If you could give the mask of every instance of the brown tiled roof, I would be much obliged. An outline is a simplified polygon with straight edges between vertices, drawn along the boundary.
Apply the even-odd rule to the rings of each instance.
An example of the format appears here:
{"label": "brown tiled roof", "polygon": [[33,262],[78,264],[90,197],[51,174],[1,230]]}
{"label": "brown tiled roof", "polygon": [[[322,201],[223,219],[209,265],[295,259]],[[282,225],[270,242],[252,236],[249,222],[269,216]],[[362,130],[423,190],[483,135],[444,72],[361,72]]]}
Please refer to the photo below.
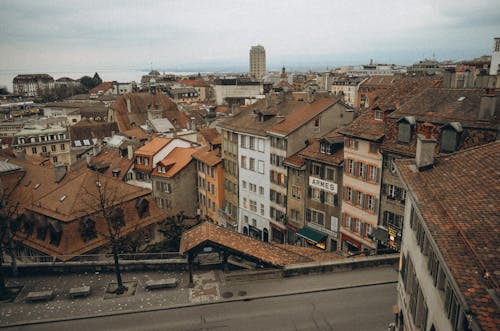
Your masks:
{"label": "brown tiled roof", "polygon": [[150,191],[126,183],[117,179],[112,179],[107,176],[99,176],[94,172],[88,169],[84,169],[77,176],[57,187],[52,191],[33,202],[33,205],[26,208],[42,214],[46,215],[65,222],[69,222],[82,216],[95,212],[95,198],[97,195],[97,183],[99,180],[102,189],[106,191],[110,199],[114,200],[117,204],[121,201],[126,201],[149,194]]}
{"label": "brown tiled roof", "polygon": [[212,167],[216,165],[222,161],[220,148],[215,148],[212,150],[210,150],[210,146],[204,146],[196,151],[196,152],[192,154],[193,158],[201,161]]}
{"label": "brown tiled roof", "polygon": [[[144,124],[148,118],[148,105],[150,110],[162,112],[162,118],[166,118],[178,129],[182,129],[187,128],[188,121],[185,114],[179,111],[175,103],[168,97],[161,93],[156,94],[144,93],[129,93],[122,95],[113,103],[112,107],[115,111],[118,124],[121,131],[125,131],[131,129],[132,127]],[[127,107],[127,99],[129,99],[131,112],[129,114]]]}
{"label": "brown tiled roof", "polygon": [[135,127],[125,131],[120,132],[129,139],[146,140],[149,138],[148,134],[143,131],[140,127]]}
{"label": "brown tiled roof", "polygon": [[196,148],[190,148],[176,147],[162,160],[157,164],[167,167],[166,173],[159,173],[157,166],[153,171],[152,175],[170,178],[173,177],[190,163],[192,159],[192,154],[199,150]]}
{"label": "brown tiled roof", "polygon": [[361,87],[367,86],[380,88],[381,87],[389,87],[399,80],[401,78],[398,76],[378,75],[380,76],[371,76],[360,84],[360,88]]}
{"label": "brown tiled roof", "polygon": [[420,76],[416,77],[408,76],[398,80],[390,87],[386,90],[379,91],[374,100],[373,105],[369,108],[373,109],[390,110],[395,110],[426,89],[436,85],[441,82],[432,77]]}
{"label": "brown tiled roof", "polygon": [[480,121],[479,117],[480,101],[484,91],[480,89],[459,89],[437,88],[429,88],[403,105],[396,111],[389,115],[389,118],[398,119],[405,116],[415,116],[418,121],[446,124],[450,122],[455,121],[462,123],[462,125],[478,127],[495,127],[499,124],[500,118],[500,102],[496,103],[495,111],[496,117],[489,121]]}
{"label": "brown tiled roof", "polygon": [[294,108],[292,113],[288,115],[285,115],[284,120],[278,123],[268,130],[268,132],[283,135],[287,135],[294,131],[306,123],[314,118],[318,115],[338,102],[340,100],[333,98],[317,98],[314,102],[310,103],[305,102],[297,104]]}
{"label": "brown tiled roof", "polygon": [[472,317],[477,320],[483,330],[500,330],[500,312],[493,296],[487,289],[491,289],[498,294],[499,289],[500,267],[499,251],[500,243],[500,230],[499,226],[500,214],[500,141],[472,148],[437,158],[434,168],[422,172],[416,171],[414,159],[396,160],[399,173],[406,185],[423,217],[429,231],[463,295],[472,313]]}
{"label": "brown tiled roof", "polygon": [[172,139],[171,138],[161,137],[156,137],[135,151],[135,153],[142,155],[147,155],[149,156],[154,155],[157,153],[172,141]]}
{"label": "brown tiled roof", "polygon": [[268,264],[279,267],[283,267],[287,265],[310,262],[314,261],[313,259],[284,249],[274,244],[263,242],[208,222],[205,222],[190,229],[182,234],[180,249],[180,254],[185,254],[189,251],[205,243],[213,243],[241,253],[254,258]]}
{"label": "brown tiled roof", "polygon": [[199,134],[202,136],[206,143],[213,144],[220,144],[221,142],[221,136],[217,130],[216,128],[203,128],[199,130]]}
{"label": "brown tiled roof", "polygon": [[102,82],[101,84],[93,88],[89,91],[91,95],[92,94],[96,94],[100,91],[107,92],[105,91],[109,91],[108,90],[113,88],[113,83],[111,82]]}
{"label": "brown tiled roof", "polygon": [[108,176],[113,176],[112,172],[119,169],[120,171],[118,178],[122,179],[126,176],[127,172],[133,164],[134,160],[129,160],[127,156],[123,157],[120,154],[119,150],[115,148],[104,148],[98,155],[91,157],[91,163],[97,165],[101,165],[105,164],[110,166],[105,170],[101,171],[102,174]]}
{"label": "brown tiled roof", "polygon": [[[494,117],[488,120],[479,120],[479,113],[482,90],[478,89],[458,89],[428,88],[410,100],[388,116],[387,121],[385,139],[381,146],[383,150],[409,156],[415,155],[416,147],[416,138],[413,134],[410,143],[406,144],[398,143],[397,138],[396,121],[407,116],[414,116],[416,123],[416,132],[421,133],[421,123],[428,122],[434,124],[437,128],[452,122],[459,122],[464,128],[464,135],[470,128],[478,128],[483,130],[484,141],[478,141],[473,137],[469,139],[464,138],[464,143],[458,148],[470,147],[492,141],[496,139],[499,126],[500,126],[500,102],[497,102]],[[434,132],[435,138],[439,138],[439,129]]]}
{"label": "brown tiled roof", "polygon": [[341,260],[345,258],[336,253],[329,252],[309,247],[305,247],[292,245],[281,244],[277,244],[277,246],[285,250],[296,253],[302,256],[307,257],[311,259],[316,262],[323,262],[336,261]]}
{"label": "brown tiled roof", "polygon": [[379,109],[385,111],[391,111],[396,109],[407,102],[413,97],[436,83],[436,81],[432,79],[416,77],[406,77],[397,80],[390,88],[378,93],[378,97],[370,109],[365,111],[349,125],[343,128],[339,129],[339,132],[345,135],[374,141],[378,141],[384,137],[384,131],[385,125],[383,120],[375,120],[374,110]]}
{"label": "brown tiled roof", "polygon": [[209,87],[210,85],[201,78],[197,78],[199,79],[184,79],[179,81],[179,83],[190,86],[195,87]]}
{"label": "brown tiled roof", "polygon": [[84,119],[79,122],[75,124],[70,127],[70,135],[72,141],[85,139],[90,140],[93,145],[92,138],[102,139],[105,137],[111,137],[113,132],[118,133],[118,126],[116,122],[97,122],[92,120]]}
{"label": "brown tiled roof", "polygon": [[[315,139],[306,147],[302,150],[298,152],[301,157],[305,159],[315,160],[327,163],[329,164],[338,165],[342,163],[344,159],[343,148],[343,140],[341,144],[337,144],[338,147],[333,154],[326,154],[320,152],[320,143],[323,138],[319,139]],[[339,135],[336,130],[325,136],[328,137],[333,138],[333,137],[337,138]]]}
{"label": "brown tiled roof", "polygon": [[381,120],[375,120],[374,116],[373,111],[369,110],[365,110],[361,115],[348,125],[342,128],[339,128],[338,132],[344,135],[352,137],[360,138],[373,141],[378,141],[384,137],[384,122]]}
{"label": "brown tiled roof", "polygon": [[305,165],[305,161],[303,157],[301,157],[298,153],[289,157],[284,160],[285,165],[290,166],[297,168],[301,168]]}

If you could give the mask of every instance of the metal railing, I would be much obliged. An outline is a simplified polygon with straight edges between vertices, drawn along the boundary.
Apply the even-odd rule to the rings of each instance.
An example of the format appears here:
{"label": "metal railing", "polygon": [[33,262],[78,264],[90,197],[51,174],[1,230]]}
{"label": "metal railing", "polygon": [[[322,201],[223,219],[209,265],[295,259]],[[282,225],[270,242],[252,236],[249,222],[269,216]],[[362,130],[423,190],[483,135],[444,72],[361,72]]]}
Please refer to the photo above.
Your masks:
{"label": "metal railing", "polygon": [[[86,254],[84,255],[67,255],[49,256],[45,255],[17,256],[16,257],[17,262],[21,264],[27,264],[34,263],[32,264],[49,263],[82,262],[113,262],[113,254]],[[184,258],[177,252],[162,252],[158,253],[135,253],[119,254],[120,261],[136,261],[159,260],[166,260],[179,259]],[[11,262],[10,256],[5,256],[4,263],[7,264]]]}

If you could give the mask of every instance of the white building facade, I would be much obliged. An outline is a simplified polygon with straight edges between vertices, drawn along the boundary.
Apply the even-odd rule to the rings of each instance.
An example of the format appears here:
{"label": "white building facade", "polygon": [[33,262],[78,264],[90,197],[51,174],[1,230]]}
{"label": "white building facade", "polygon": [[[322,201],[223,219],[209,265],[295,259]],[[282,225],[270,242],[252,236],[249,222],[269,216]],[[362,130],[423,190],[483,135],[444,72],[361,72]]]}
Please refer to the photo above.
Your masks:
{"label": "white building facade", "polygon": [[260,240],[265,241],[269,241],[270,234],[269,215],[269,193],[270,189],[269,182],[269,157],[270,143],[268,137],[247,133],[239,133],[238,138],[239,176],[239,210],[238,231]]}

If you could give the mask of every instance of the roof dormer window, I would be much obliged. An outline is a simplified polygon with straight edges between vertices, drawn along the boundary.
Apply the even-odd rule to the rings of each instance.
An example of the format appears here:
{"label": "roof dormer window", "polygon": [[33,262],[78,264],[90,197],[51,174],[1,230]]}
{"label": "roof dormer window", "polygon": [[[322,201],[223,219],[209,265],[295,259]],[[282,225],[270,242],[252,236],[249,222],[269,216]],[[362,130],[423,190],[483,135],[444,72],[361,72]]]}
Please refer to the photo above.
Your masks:
{"label": "roof dormer window", "polygon": [[443,127],[441,133],[441,141],[440,152],[445,153],[454,152],[458,149],[459,143],[460,135],[463,130],[461,124],[458,122],[451,122]]}
{"label": "roof dormer window", "polygon": [[412,132],[412,128],[415,124],[415,118],[411,116],[407,116],[402,118],[398,120],[398,136],[397,138],[398,142],[405,143],[409,143],[411,139]]}
{"label": "roof dormer window", "polygon": [[379,109],[376,109],[374,112],[374,119],[380,121],[384,120],[383,119],[383,111]]}

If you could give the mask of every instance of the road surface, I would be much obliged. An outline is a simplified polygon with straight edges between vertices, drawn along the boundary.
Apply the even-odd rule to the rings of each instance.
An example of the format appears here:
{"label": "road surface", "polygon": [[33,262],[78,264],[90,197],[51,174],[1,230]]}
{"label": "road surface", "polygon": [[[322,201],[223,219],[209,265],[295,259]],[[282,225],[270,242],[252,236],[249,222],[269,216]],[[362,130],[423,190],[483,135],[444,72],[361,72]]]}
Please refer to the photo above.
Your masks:
{"label": "road surface", "polygon": [[124,331],[128,330],[161,331],[168,330],[183,331],[256,330],[260,331],[269,330],[277,331],[284,330],[387,330],[388,324],[393,320],[392,307],[396,299],[396,284],[384,284],[295,295],[281,296],[253,300],[221,303],[149,312],[132,313],[124,315],[100,317],[22,326],[12,328],[12,330],[48,330],[52,331],[63,330],[77,331],[82,330],[117,330]]}

